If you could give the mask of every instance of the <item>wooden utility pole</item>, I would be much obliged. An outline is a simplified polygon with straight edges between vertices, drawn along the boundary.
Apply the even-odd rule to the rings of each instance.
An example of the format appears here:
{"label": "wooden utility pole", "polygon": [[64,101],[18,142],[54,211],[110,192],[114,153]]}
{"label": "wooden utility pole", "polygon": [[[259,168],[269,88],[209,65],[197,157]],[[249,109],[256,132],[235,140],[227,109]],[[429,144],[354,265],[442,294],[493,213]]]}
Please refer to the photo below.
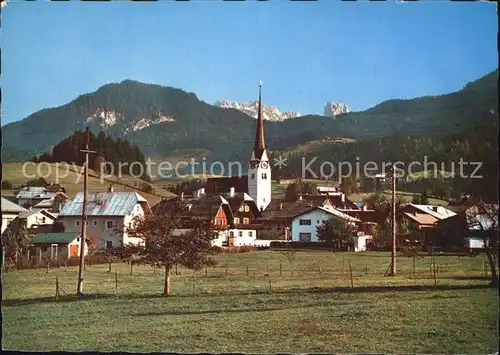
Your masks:
{"label": "wooden utility pole", "polygon": [[391,168],[392,176],[392,218],[391,222],[392,226],[392,245],[391,266],[391,276],[396,276],[396,170],[393,164]]}
{"label": "wooden utility pole", "polygon": [[84,172],[83,200],[82,209],[81,232],[80,255],[80,259],[78,276],[77,289],[77,295],[83,295],[83,283],[84,271],[86,234],[87,230],[86,226],[87,222],[87,193],[88,187],[87,183],[88,177],[88,163],[89,159],[88,157],[89,153],[95,153],[95,151],[90,151],[89,146],[90,134],[88,126],[86,129],[86,142],[85,149],[79,150],[85,153]]}

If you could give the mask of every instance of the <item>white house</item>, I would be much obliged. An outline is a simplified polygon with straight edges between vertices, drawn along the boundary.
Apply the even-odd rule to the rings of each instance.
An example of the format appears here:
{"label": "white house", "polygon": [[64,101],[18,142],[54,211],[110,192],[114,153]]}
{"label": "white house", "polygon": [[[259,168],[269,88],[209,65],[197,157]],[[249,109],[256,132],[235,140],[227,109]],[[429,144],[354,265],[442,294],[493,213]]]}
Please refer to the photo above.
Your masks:
{"label": "white house", "polygon": [[361,222],[359,219],[352,217],[333,208],[326,208],[315,206],[311,206],[310,208],[294,218],[292,222],[292,227],[291,234],[293,242],[321,242],[318,238],[316,228],[320,226],[325,222],[332,218],[342,220],[348,223],[356,224]]}
{"label": "white house", "polygon": [[45,210],[41,209],[31,209],[25,212],[21,212],[18,217],[20,224],[24,224],[25,227],[29,229],[44,226],[52,225],[57,217],[51,213]]}
{"label": "white house", "polygon": [[[133,238],[128,236],[126,232],[126,228],[131,226],[134,218],[150,212],[149,204],[142,196],[135,192],[115,192],[111,189],[107,192],[89,194],[87,202],[87,237],[92,242],[93,246],[99,249],[112,248],[117,247],[123,244],[137,244],[143,242],[138,238]],[[82,215],[83,193],[78,193],[75,198],[66,202],[59,215],[65,227],[65,232],[81,232],[81,221]]]}
{"label": "white house", "polygon": [[12,202],[2,197],[1,198],[1,206],[2,218],[1,233],[3,234],[11,222],[15,220],[19,215],[20,213],[24,213],[29,212],[27,209]]}

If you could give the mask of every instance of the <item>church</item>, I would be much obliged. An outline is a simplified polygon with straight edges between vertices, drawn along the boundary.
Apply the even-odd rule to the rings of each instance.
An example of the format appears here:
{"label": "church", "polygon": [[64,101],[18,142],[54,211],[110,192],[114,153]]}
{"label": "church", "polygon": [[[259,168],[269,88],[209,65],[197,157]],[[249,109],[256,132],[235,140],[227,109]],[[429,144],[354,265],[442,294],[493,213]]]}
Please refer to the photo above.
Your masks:
{"label": "church", "polygon": [[248,173],[246,176],[213,178],[208,179],[206,185],[206,192],[212,194],[228,194],[233,188],[235,193],[247,193],[255,202],[259,211],[264,211],[271,201],[271,166],[268,152],[265,143],[262,107],[262,85],[260,82],[259,88],[258,113],[254,147],[249,160]]}

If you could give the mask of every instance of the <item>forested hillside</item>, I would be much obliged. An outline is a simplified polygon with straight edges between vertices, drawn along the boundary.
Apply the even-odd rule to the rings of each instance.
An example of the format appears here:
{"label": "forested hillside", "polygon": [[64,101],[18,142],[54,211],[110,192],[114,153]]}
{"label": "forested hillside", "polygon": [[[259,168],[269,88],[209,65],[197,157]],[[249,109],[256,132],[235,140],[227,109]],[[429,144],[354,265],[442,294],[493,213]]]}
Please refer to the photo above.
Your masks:
{"label": "forested hillside", "polygon": [[[213,152],[208,160],[231,161],[246,161],[251,151],[256,121],[238,110],[215,107],[199,100],[195,94],[168,87],[126,80],[120,83],[104,85],[93,93],[82,95],[73,101],[61,107],[41,110],[18,122],[8,124],[3,127],[4,148],[1,155],[5,160],[18,159],[24,150],[49,150],[51,146],[78,130],[83,130],[88,124],[95,135],[101,130],[110,135],[122,138],[138,146],[148,156],[161,157],[175,150],[201,148]],[[283,149],[313,140],[331,136],[364,139],[386,137],[395,134],[417,134],[427,137],[443,137],[456,132],[465,132],[473,127],[496,122],[498,113],[497,70],[451,94],[407,100],[392,100],[384,102],[366,111],[347,113],[334,118],[310,115],[278,122],[264,122],[267,145],[272,150]],[[264,89],[263,98],[265,104],[266,97]],[[32,153],[25,153],[27,159]]]}

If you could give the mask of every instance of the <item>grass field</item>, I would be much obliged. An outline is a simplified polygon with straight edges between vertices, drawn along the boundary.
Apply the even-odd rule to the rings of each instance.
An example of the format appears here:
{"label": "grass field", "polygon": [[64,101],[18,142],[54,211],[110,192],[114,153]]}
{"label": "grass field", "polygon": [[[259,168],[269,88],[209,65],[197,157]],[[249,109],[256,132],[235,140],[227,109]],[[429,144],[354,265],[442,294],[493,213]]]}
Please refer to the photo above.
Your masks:
{"label": "grass field", "polygon": [[[219,266],[195,273],[179,268],[180,275],[172,276],[172,295],[168,298],[159,297],[162,287],[163,272],[146,267],[135,267],[131,276],[128,265],[114,264],[118,279],[117,296],[114,272],[108,273],[108,265],[95,265],[87,267],[85,289],[89,296],[81,301],[63,294],[57,302],[54,298],[56,276],[65,292],[74,294],[77,268],[12,271],[3,275],[3,349],[56,350],[213,352],[295,352],[490,353],[498,350],[498,292],[487,287],[488,281],[482,276],[484,257],[460,258],[453,256],[437,256],[436,261],[440,271],[435,284],[429,270],[431,256],[416,260],[415,279],[411,259],[398,257],[398,277],[383,277],[390,261],[388,253],[334,253],[323,251],[299,251],[295,255],[293,276],[287,259],[278,251],[260,251],[255,253],[223,254],[218,256]],[[352,269],[353,289],[349,275],[349,261]],[[280,262],[284,268],[280,277]]]}

